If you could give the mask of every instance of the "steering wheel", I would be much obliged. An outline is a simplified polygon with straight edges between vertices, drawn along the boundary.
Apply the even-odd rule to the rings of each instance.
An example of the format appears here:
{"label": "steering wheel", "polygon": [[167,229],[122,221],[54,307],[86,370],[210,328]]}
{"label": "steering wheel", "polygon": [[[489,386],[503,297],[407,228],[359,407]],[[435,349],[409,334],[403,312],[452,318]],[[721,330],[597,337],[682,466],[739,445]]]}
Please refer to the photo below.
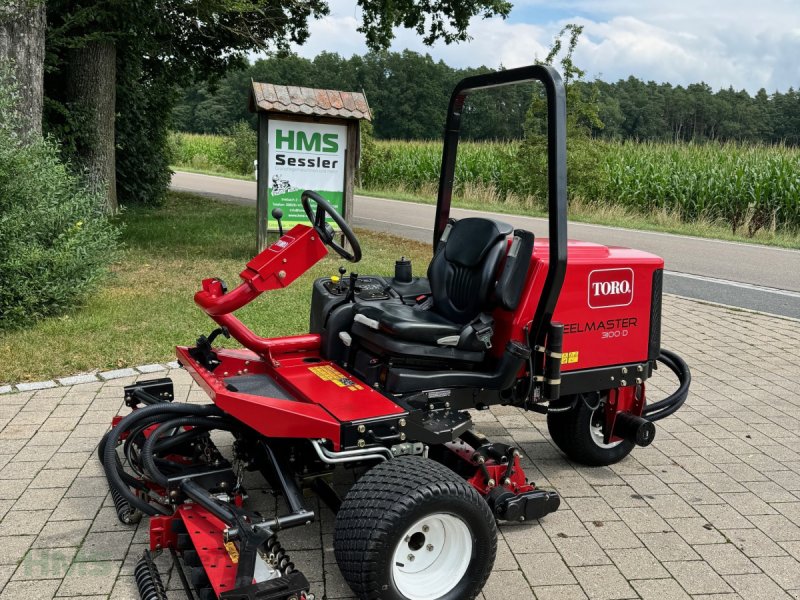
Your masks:
{"label": "steering wheel", "polygon": [[[355,263],[360,262],[362,255],[360,245],[353,231],[340,214],[334,209],[332,205],[319,194],[311,190],[305,190],[301,197],[301,202],[307,216],[323,242],[330,247],[346,260]],[[352,253],[334,241],[336,232],[326,221],[326,214],[337,224],[352,249]],[[317,204],[316,212],[312,213],[309,198]]]}

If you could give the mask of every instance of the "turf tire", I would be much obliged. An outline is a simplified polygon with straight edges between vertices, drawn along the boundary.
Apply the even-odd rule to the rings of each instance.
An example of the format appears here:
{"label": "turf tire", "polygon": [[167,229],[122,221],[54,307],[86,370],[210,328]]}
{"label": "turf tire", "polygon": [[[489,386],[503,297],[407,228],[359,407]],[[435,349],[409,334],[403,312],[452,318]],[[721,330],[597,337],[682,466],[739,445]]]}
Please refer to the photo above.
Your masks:
{"label": "turf tire", "polygon": [[558,448],[569,458],[578,463],[589,466],[607,466],[618,462],[627,456],[635,446],[634,442],[623,441],[611,447],[604,447],[598,444],[591,432],[591,422],[596,410],[602,410],[602,406],[594,410],[591,409],[598,404],[599,397],[597,393],[581,395],[585,397],[568,396],[559,400],[558,404],[554,405],[556,409],[574,404],[573,409],[562,412],[548,412],[547,419],[548,429],[552,439]]}
{"label": "turf tire", "polygon": [[432,460],[416,456],[402,456],[376,466],[363,475],[346,496],[337,515],[334,534],[334,549],[337,562],[346,581],[361,600],[408,600],[395,584],[392,572],[393,555],[402,535],[417,521],[429,515],[445,513],[457,516],[468,526],[472,540],[472,555],[466,573],[455,586],[437,600],[473,600],[482,589],[492,569],[496,555],[497,533],[495,519],[488,506],[476,490],[451,470]]}

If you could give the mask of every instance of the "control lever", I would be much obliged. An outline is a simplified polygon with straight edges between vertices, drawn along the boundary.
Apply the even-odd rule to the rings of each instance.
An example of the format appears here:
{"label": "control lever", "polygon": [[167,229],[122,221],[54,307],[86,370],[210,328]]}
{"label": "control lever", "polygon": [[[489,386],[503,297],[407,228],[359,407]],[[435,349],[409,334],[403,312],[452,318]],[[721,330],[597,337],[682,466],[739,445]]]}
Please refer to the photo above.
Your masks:
{"label": "control lever", "polygon": [[279,231],[279,235],[282,237],[284,233],[281,220],[283,217],[283,212],[280,208],[276,207],[271,212],[272,217],[277,221]]}
{"label": "control lever", "polygon": [[354,298],[356,289],[356,285],[358,277],[357,273],[351,271],[348,292],[346,298],[346,302],[350,302],[354,301]]}

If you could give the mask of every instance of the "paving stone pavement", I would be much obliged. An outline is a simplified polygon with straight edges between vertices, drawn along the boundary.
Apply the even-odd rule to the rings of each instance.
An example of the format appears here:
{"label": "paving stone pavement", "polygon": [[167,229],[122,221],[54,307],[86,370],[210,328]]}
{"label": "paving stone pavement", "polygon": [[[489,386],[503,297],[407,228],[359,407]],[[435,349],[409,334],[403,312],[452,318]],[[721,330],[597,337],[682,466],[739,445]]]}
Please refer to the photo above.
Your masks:
{"label": "paving stone pavement", "polygon": [[[542,416],[504,407],[474,414],[480,430],[496,439],[518,444],[524,451],[524,467],[539,486],[556,488],[563,497],[561,509],[536,523],[501,525],[497,561],[482,596],[486,600],[514,598],[560,599],[762,599],[800,598],[800,372],[800,323],[672,297],[665,297],[664,345],[682,354],[695,375],[690,399],[679,413],[659,423],[655,442],[610,468],[589,468],[570,463],[552,445]],[[131,570],[148,540],[146,523],[133,528],[119,524],[94,451],[112,416],[123,412],[122,387],[145,375],[0,395],[0,600],[63,597],[138,599]],[[314,525],[284,532],[279,536],[298,566],[308,575],[318,598],[339,599],[352,597],[334,562],[332,547],[333,514],[310,499],[321,518]],[[172,369],[177,399],[204,402],[205,396],[183,371]],[[251,477],[250,504],[263,511],[274,510],[276,500]],[[649,383],[650,400],[672,388],[673,380],[662,372]],[[164,557],[158,559],[173,598],[183,597]]]}

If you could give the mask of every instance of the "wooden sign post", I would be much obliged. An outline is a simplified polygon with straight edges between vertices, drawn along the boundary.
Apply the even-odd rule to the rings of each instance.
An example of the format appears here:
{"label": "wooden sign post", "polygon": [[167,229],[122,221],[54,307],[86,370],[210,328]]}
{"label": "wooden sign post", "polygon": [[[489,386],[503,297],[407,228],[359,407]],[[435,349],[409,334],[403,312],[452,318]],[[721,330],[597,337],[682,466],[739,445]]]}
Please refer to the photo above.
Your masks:
{"label": "wooden sign post", "polygon": [[351,223],[354,180],[360,154],[360,120],[372,120],[365,96],[359,93],[324,90],[253,82],[250,100],[250,110],[258,114],[257,221],[257,235],[259,252],[267,247],[267,232],[277,231],[277,223],[270,225],[272,209],[279,208],[283,213],[282,223],[285,228],[308,221],[300,201],[302,192],[307,189],[318,192],[336,208],[347,222]]}

